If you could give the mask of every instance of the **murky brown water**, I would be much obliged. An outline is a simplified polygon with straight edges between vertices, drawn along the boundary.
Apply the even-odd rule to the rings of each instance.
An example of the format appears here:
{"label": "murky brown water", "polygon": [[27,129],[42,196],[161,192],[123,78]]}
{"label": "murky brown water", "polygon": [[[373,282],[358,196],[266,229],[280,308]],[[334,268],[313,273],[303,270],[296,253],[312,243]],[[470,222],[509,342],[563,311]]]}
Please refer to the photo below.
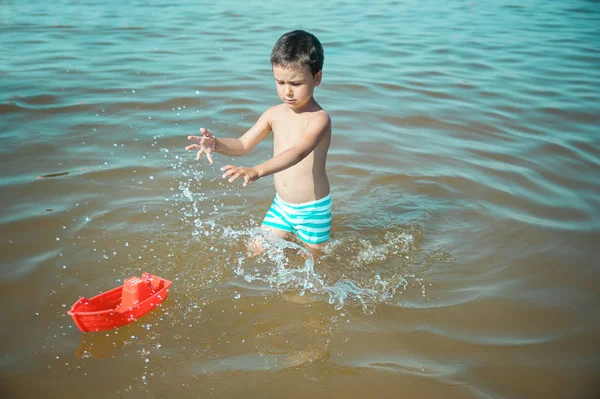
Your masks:
{"label": "murky brown water", "polygon": [[[157,2],[1,2],[0,7],[0,151],[2,158],[0,173],[0,287],[3,309],[0,370],[2,398],[62,397],[73,398],[325,397],[330,398],[514,398],[595,397],[600,359],[598,242],[600,237],[600,96],[599,3],[592,1],[552,2],[381,2],[376,4],[248,2],[162,4]],[[219,168],[233,159],[218,156],[213,167],[184,152],[185,137],[205,125],[220,135],[239,136],[265,108],[277,102],[267,57],[280,34],[296,27],[319,35],[326,51],[324,82],[317,90],[318,101],[332,114],[334,132],[328,167],[334,203],[334,239],[322,259],[314,259],[293,246],[277,246],[260,258],[248,258],[244,243],[254,235],[275,193],[268,177],[245,189],[221,182]],[[81,334],[65,311],[81,296],[91,297],[145,271],[173,280],[173,288],[163,305],[135,323],[111,332]],[[239,163],[252,164],[271,156],[269,139]]]}

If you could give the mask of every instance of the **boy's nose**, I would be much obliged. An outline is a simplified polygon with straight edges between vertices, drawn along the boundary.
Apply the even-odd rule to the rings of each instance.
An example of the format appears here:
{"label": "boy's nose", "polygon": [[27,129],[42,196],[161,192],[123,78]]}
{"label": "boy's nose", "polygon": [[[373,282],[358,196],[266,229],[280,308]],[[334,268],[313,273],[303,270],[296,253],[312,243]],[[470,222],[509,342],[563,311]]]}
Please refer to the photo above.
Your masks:
{"label": "boy's nose", "polygon": [[289,97],[293,95],[293,91],[291,87],[292,86],[287,86],[285,90],[285,95]]}

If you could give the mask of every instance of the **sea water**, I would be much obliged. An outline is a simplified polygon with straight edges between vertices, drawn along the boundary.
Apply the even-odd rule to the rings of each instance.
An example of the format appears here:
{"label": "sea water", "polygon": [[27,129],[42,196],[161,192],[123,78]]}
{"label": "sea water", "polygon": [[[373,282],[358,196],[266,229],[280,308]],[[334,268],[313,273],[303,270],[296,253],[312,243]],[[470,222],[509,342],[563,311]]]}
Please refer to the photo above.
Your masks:
{"label": "sea water", "polygon": [[[297,2],[113,1],[1,1],[0,6],[0,236],[0,293],[4,306],[0,367],[3,397],[327,397],[418,397],[422,398],[593,397],[598,366],[598,243],[600,228],[600,107],[599,7],[597,1],[459,1]],[[213,166],[184,151],[187,136],[206,126],[218,137],[239,137],[269,107],[278,102],[268,58],[273,44],[284,32],[301,28],[317,34],[325,49],[323,81],[314,94],[332,118],[333,133],[327,166],[333,197],[333,238],[319,257],[288,241],[265,241],[264,253],[252,257],[246,244],[261,235],[260,224],[275,194],[271,177],[243,187],[221,180],[220,168],[227,164],[254,165],[272,157],[272,137],[268,137],[243,159],[216,155]],[[167,301],[141,319],[118,330],[81,335],[66,312],[80,296],[90,297],[145,271],[174,281]]]}

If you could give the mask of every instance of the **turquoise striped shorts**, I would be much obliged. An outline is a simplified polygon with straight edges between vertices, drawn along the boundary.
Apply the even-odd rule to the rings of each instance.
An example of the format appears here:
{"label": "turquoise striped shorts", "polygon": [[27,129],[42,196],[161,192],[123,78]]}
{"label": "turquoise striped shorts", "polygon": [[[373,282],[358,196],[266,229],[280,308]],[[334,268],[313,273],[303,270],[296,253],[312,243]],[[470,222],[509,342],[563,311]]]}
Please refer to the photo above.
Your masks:
{"label": "turquoise striped shorts", "polygon": [[271,227],[288,232],[294,233],[303,241],[310,244],[318,244],[326,241],[330,238],[331,222],[331,207],[332,201],[330,195],[318,200],[310,202],[298,204],[293,204],[283,201],[277,193],[275,198],[263,221],[263,225]]}

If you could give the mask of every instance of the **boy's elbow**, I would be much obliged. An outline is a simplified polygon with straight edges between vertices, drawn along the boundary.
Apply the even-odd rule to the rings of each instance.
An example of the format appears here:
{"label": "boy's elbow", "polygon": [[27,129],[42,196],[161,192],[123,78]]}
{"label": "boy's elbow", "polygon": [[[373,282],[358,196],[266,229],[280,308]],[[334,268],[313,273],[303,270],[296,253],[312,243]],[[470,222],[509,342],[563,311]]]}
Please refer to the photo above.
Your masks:
{"label": "boy's elbow", "polygon": [[251,150],[253,148],[250,148],[246,146],[242,146],[240,155],[242,156],[248,154]]}
{"label": "boy's elbow", "polygon": [[294,157],[293,160],[293,165],[297,164],[307,157],[311,152],[312,151],[299,151],[297,152],[296,152]]}
{"label": "boy's elbow", "polygon": [[297,162],[299,162],[306,158],[310,153],[310,151],[304,151],[300,153],[297,158]]}
{"label": "boy's elbow", "polygon": [[236,155],[241,156],[243,156],[249,153],[251,149],[244,141],[240,140],[239,141],[240,146],[239,144],[238,150]]}
{"label": "boy's elbow", "polygon": [[305,148],[301,149],[298,153],[298,162],[302,161],[303,159],[307,157],[314,151],[315,147],[308,147],[310,148]]}

